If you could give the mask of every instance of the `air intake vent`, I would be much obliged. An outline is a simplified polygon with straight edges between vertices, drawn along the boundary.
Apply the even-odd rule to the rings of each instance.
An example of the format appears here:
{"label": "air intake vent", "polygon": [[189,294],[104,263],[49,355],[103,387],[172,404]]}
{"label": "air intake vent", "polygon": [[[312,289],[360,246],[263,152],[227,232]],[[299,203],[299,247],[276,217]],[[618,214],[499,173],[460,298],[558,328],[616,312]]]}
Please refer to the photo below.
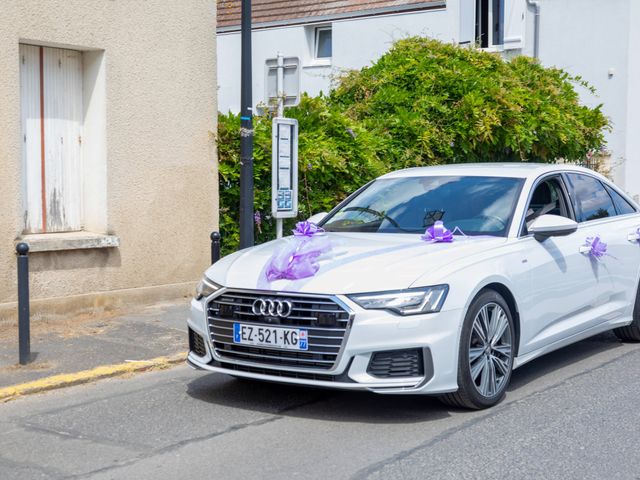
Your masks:
{"label": "air intake vent", "polygon": [[201,357],[205,357],[207,353],[203,337],[196,333],[191,329],[189,327],[189,349],[196,355]]}
{"label": "air intake vent", "polygon": [[424,369],[423,354],[421,349],[407,349],[405,350],[398,350],[377,352],[372,355],[367,371],[370,375],[379,378],[416,377],[424,376]]}

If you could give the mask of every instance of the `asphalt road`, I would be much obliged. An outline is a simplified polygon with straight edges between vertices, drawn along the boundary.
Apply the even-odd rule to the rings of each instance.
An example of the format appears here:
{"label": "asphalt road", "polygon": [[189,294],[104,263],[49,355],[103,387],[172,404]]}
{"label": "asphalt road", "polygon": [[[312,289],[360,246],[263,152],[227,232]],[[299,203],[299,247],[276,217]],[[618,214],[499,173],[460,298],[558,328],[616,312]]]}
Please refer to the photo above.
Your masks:
{"label": "asphalt road", "polygon": [[0,479],[73,478],[108,479],[218,479],[304,478],[335,479],[451,478],[640,479],[640,345],[620,343],[609,333],[558,351],[516,370],[506,400],[491,410],[473,412],[450,409],[432,398],[392,396],[298,388],[236,380],[221,375],[196,372],[185,367],[77,387],[26,398],[0,405]]}

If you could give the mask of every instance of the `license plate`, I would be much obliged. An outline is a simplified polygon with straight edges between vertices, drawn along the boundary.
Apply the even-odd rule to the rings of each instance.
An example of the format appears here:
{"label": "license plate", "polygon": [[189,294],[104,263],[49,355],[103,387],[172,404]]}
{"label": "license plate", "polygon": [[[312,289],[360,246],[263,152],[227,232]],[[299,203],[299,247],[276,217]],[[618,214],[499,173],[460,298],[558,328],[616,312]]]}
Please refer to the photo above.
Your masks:
{"label": "license plate", "polygon": [[234,343],[239,344],[272,347],[293,350],[308,350],[308,337],[306,329],[300,329],[250,325],[234,323]]}

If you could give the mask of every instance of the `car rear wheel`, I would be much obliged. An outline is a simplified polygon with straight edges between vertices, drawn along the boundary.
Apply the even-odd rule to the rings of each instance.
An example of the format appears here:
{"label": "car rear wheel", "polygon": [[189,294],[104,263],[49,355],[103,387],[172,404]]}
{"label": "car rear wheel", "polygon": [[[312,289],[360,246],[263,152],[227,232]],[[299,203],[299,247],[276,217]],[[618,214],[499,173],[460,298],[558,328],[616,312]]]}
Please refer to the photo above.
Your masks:
{"label": "car rear wheel", "polygon": [[631,324],[627,326],[614,329],[614,334],[620,339],[624,341],[640,342],[640,285],[637,291],[633,313],[633,320]]}
{"label": "car rear wheel", "polygon": [[460,340],[458,370],[458,391],[440,397],[444,402],[454,406],[473,409],[488,408],[498,403],[503,397],[511,377],[514,352],[513,340],[515,339],[513,321],[508,305],[502,296],[493,290],[486,290],[477,296],[471,304],[465,317]]}

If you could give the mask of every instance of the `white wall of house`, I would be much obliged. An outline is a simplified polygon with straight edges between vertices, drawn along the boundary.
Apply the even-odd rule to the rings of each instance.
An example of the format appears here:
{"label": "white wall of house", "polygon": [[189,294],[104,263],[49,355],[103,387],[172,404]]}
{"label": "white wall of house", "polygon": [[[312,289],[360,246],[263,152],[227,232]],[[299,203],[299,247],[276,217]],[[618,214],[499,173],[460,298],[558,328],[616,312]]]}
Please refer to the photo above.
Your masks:
{"label": "white wall of house", "polygon": [[626,137],[625,160],[625,188],[638,199],[640,195],[640,72],[640,26],[640,2],[636,0],[630,0],[628,23],[629,32],[629,46],[627,50],[628,59],[627,103],[626,131],[629,133]]}
{"label": "white wall of house", "polygon": [[[581,101],[590,106],[604,104],[603,111],[612,120],[612,131],[606,134],[607,147],[611,154],[612,174],[616,183],[637,199],[640,194],[640,136],[633,133],[640,131],[640,92],[634,86],[640,84],[640,29],[631,27],[640,25],[640,0],[539,0],[541,10],[539,54],[543,65],[556,66],[585,79],[597,90],[597,96],[580,87]],[[254,105],[265,101],[265,60],[276,56],[278,51],[287,56],[300,57],[300,90],[313,95],[330,90],[332,77],[344,69],[360,68],[374,61],[387,51],[394,40],[411,35],[424,35],[444,41],[461,42],[467,40],[475,25],[469,22],[474,18],[475,0],[448,0],[445,8],[426,11],[332,22],[333,38],[333,56],[330,64],[317,64],[312,57],[312,26],[295,26],[255,30],[253,36],[253,93]],[[236,32],[218,35],[218,101],[220,112],[238,112],[240,107],[240,34]],[[504,27],[504,48],[507,55],[520,54],[533,55],[534,39],[534,8],[525,0],[505,0]]]}
{"label": "white wall of house", "polygon": [[[412,35],[423,35],[446,41],[456,41],[459,29],[459,22],[456,5],[458,1],[450,1],[446,9],[427,10],[422,12],[380,16],[363,19],[340,20],[332,22],[332,58],[330,63],[314,61],[312,52],[314,27],[324,24],[291,26],[254,30],[252,38],[253,97],[254,106],[265,101],[265,60],[276,56],[279,51],[286,57],[298,57],[300,61],[300,90],[313,96],[329,90],[332,76],[346,69],[360,68],[374,61],[387,51],[395,40]],[[218,70],[218,105],[221,112],[238,112],[240,108],[240,32],[217,34]]]}
{"label": "white wall of house", "polygon": [[[640,108],[640,103],[636,95],[635,104],[627,94],[636,92],[631,87],[635,79],[636,86],[640,80],[638,72],[638,50],[630,47],[630,10],[632,3],[637,11],[639,1],[617,0],[605,2],[598,0],[541,0],[540,45],[540,60],[544,65],[562,68],[572,74],[580,76],[596,89],[597,95],[579,87],[582,101],[589,106],[603,104],[603,112],[612,120],[612,131],[607,134],[607,147],[611,154],[614,180],[634,196],[640,193],[640,160],[636,146],[635,152],[628,142],[640,126],[637,117],[629,113]],[[630,71],[635,62],[636,73]]]}

